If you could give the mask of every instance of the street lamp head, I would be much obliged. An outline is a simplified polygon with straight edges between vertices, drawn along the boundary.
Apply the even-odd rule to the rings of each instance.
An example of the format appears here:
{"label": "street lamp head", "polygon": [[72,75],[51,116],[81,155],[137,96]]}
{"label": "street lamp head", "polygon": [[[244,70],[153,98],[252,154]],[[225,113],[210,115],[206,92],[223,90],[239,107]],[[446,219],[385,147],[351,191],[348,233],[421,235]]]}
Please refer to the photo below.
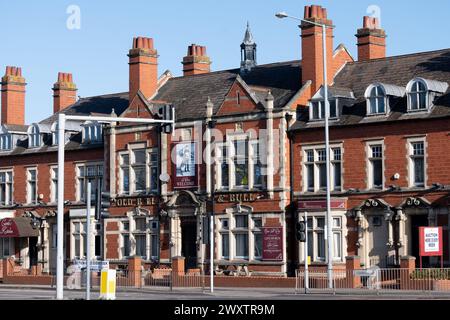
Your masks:
{"label": "street lamp head", "polygon": [[280,19],[287,18],[288,16],[289,15],[285,12],[279,12],[278,14],[277,12],[275,16]]}

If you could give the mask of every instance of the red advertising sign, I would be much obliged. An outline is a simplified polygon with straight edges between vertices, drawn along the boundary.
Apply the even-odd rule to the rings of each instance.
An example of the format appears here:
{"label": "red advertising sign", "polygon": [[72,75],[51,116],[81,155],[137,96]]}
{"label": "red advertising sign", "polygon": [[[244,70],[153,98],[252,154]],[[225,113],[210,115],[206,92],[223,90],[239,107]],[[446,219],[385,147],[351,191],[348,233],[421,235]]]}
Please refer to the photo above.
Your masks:
{"label": "red advertising sign", "polygon": [[19,237],[19,231],[15,222],[10,218],[7,218],[0,220],[0,238],[6,238]]}
{"label": "red advertising sign", "polygon": [[196,146],[196,142],[182,142],[173,144],[172,150],[173,176],[173,189],[185,189],[194,188],[198,187],[198,163],[196,155],[197,153]]}
{"label": "red advertising sign", "polygon": [[430,257],[431,256],[443,256],[443,248],[442,227],[420,227],[419,230],[420,252],[420,256]]}
{"label": "red advertising sign", "polygon": [[[326,210],[327,208],[326,204],[326,200],[299,200],[298,203],[298,209],[301,210],[322,210],[320,209]],[[337,199],[333,199],[330,201],[331,205],[331,209],[336,210],[343,210],[347,209],[347,201],[345,200]]]}
{"label": "red advertising sign", "polygon": [[262,228],[263,232],[263,245],[262,260],[267,261],[283,261],[283,227],[266,227]]}

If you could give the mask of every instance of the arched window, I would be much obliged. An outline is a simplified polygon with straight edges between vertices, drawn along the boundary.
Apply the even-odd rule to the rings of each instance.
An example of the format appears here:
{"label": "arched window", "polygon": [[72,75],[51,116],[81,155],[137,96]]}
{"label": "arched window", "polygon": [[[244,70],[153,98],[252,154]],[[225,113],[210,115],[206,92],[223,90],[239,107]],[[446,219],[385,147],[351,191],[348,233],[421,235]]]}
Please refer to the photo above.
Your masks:
{"label": "arched window", "polygon": [[366,96],[368,107],[368,114],[373,115],[386,113],[387,98],[386,93],[384,87],[380,84],[376,84],[378,85],[374,85],[370,86],[366,92]]}
{"label": "arched window", "polygon": [[0,135],[0,150],[4,151],[7,150],[11,150],[12,138],[11,134],[6,133]]}
{"label": "arched window", "polygon": [[416,80],[411,81],[407,88],[408,94],[408,109],[412,111],[423,110],[428,110],[428,89],[424,81],[419,79],[414,79]]}
{"label": "arched window", "polygon": [[29,147],[33,148],[42,146],[41,145],[41,139],[39,127],[36,125],[32,125],[29,129],[28,133],[29,139]]}

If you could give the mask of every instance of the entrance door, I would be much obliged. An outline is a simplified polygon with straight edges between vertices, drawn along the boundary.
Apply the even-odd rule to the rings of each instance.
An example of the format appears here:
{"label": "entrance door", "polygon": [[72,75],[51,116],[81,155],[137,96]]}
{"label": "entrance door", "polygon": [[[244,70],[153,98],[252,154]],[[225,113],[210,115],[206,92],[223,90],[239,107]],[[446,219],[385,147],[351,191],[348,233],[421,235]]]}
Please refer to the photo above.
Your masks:
{"label": "entrance door", "polygon": [[29,240],[29,251],[30,263],[30,267],[35,266],[37,266],[38,262],[38,249],[37,247],[38,237],[30,237]]}
{"label": "entrance door", "polygon": [[197,268],[197,246],[196,242],[197,236],[197,230],[196,219],[185,218],[187,219],[182,219],[181,223],[182,239],[182,256],[185,257],[185,265],[186,269],[193,268]]}
{"label": "entrance door", "polygon": [[[411,215],[410,214],[409,219],[411,219],[411,231],[410,235],[411,243],[411,255],[415,257],[416,257],[416,265],[420,264],[419,263],[420,256],[419,255],[420,251],[419,250],[419,227],[423,227],[428,226],[428,215]],[[422,262],[424,267],[428,267],[429,265],[429,258],[424,256]]]}
{"label": "entrance door", "polygon": [[388,222],[385,220],[383,215],[375,215],[371,216],[368,216],[369,228],[368,227],[369,247],[369,267],[377,266],[382,268],[386,267],[388,256],[388,249],[387,245],[388,239]]}

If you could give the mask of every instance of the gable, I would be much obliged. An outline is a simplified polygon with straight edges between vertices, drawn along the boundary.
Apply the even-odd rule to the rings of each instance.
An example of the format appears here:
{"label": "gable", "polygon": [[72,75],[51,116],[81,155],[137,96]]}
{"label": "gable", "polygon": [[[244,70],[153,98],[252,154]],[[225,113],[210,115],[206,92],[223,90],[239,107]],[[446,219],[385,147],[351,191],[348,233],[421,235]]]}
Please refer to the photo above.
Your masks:
{"label": "gable", "polygon": [[[224,115],[239,114],[251,112],[257,112],[262,110],[261,106],[259,106],[254,97],[252,97],[247,88],[245,88],[239,81],[235,81],[225,98],[225,99],[218,111],[216,115],[219,116]],[[266,90],[262,89],[261,92],[266,91],[263,93],[267,94]]]}
{"label": "gable", "polygon": [[144,96],[138,92],[138,93],[132,100],[128,107],[121,115],[121,117],[134,118],[153,118],[153,115],[148,106],[148,104],[145,100]]}

